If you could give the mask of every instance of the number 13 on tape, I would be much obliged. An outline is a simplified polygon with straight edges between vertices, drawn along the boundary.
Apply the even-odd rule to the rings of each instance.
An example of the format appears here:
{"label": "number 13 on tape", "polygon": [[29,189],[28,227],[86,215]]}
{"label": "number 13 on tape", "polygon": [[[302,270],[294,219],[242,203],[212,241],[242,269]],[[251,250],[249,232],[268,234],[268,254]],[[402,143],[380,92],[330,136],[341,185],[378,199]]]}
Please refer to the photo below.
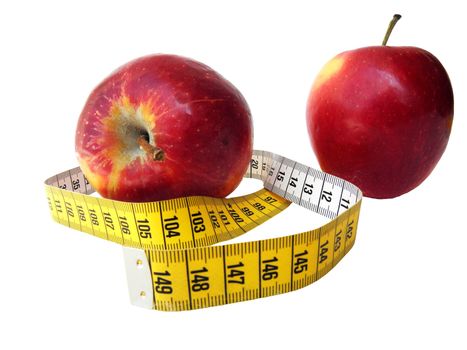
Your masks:
{"label": "number 13 on tape", "polygon": [[[46,193],[52,218],[59,223],[124,246],[124,256],[131,302],[135,305],[147,308],[169,311],[176,310],[188,310],[237,302],[289,292],[311,284],[329,272],[354,245],[362,196],[361,191],[351,183],[278,155],[264,151],[255,151],[245,177],[263,180],[264,188],[251,194],[233,198],[187,197],[157,202],[139,203],[120,202],[91,195],[94,191],[79,168],[72,169],[47,179],[45,183]],[[325,225],[308,231],[277,238],[230,244],[221,243],[245,233],[287,208],[291,202],[330,219]]]}

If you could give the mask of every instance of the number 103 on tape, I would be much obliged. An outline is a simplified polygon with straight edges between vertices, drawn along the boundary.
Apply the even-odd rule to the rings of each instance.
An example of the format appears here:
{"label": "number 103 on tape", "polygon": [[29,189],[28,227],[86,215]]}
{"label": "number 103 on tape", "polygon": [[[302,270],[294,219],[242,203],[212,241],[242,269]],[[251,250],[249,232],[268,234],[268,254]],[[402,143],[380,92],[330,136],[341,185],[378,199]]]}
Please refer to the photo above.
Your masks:
{"label": "number 103 on tape", "polygon": [[[79,168],[69,170],[47,179],[45,183],[46,193],[52,218],[59,223],[121,245],[123,249],[131,302],[137,306],[168,311],[196,309],[254,299],[292,291],[313,283],[332,269],[352,247],[355,240],[362,195],[361,191],[351,183],[278,155],[264,151],[255,151],[245,177],[262,180],[264,188],[251,194],[233,198],[189,197],[156,202],[134,203],[115,201],[91,195],[94,191]],[[287,208],[292,203],[329,218],[329,222],[322,226],[308,231],[277,238],[229,244],[221,243],[246,233]]]}

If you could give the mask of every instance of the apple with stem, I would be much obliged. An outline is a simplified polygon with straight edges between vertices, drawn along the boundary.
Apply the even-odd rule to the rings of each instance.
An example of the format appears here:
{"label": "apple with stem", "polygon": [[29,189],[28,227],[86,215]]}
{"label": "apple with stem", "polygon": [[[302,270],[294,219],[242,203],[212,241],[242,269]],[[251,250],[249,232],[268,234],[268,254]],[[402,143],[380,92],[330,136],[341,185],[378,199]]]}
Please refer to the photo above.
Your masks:
{"label": "apple with stem", "polygon": [[123,201],[140,202],[153,201],[192,195],[205,195],[224,198],[238,186],[249,164],[252,154],[253,132],[250,110],[243,96],[232,84],[208,66],[191,59],[174,55],[159,54],[144,57],[131,61],[115,71],[95,88],[90,95],[79,118],[76,132],[75,145],[80,167],[93,187],[104,197]]}
{"label": "apple with stem", "polygon": [[447,145],[453,120],[453,93],[449,77],[439,60],[432,54],[418,47],[394,47],[386,45],[391,32],[400,15],[394,15],[381,46],[365,47],[340,53],[327,63],[317,76],[309,95],[306,111],[307,126],[312,146],[321,167],[325,171],[348,180],[361,188],[365,196],[376,198],[390,198],[402,195],[418,186],[429,176],[441,157]]}

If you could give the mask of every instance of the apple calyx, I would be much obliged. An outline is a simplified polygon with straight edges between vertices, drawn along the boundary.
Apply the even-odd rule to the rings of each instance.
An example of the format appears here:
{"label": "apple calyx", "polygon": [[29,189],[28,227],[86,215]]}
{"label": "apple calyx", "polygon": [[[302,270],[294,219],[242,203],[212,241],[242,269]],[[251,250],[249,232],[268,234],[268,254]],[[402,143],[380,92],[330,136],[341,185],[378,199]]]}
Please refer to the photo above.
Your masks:
{"label": "apple calyx", "polygon": [[155,161],[162,161],[164,158],[164,154],[163,150],[149,143],[149,135],[148,135],[143,134],[138,137],[137,142],[141,149],[146,152],[151,159]]}
{"label": "apple calyx", "polygon": [[386,46],[388,39],[391,34],[394,27],[398,21],[402,16],[399,14],[394,14],[394,15],[388,26],[385,36],[382,43],[382,46]]}

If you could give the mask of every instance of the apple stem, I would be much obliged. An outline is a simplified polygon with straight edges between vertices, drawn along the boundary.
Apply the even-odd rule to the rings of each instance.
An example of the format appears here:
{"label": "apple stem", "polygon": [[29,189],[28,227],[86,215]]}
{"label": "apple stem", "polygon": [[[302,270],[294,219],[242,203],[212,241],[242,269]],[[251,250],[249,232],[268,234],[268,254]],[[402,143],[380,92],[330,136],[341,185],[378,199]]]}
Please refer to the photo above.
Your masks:
{"label": "apple stem", "polygon": [[394,14],[394,15],[388,27],[384,38],[382,44],[384,46],[386,46],[388,39],[391,34],[394,27],[398,21],[402,16],[399,14]]}
{"label": "apple stem", "polygon": [[158,161],[162,161],[164,158],[164,154],[163,150],[157,147],[150,144],[146,138],[142,135],[138,137],[137,141],[141,149],[145,151],[152,159],[153,160]]}

